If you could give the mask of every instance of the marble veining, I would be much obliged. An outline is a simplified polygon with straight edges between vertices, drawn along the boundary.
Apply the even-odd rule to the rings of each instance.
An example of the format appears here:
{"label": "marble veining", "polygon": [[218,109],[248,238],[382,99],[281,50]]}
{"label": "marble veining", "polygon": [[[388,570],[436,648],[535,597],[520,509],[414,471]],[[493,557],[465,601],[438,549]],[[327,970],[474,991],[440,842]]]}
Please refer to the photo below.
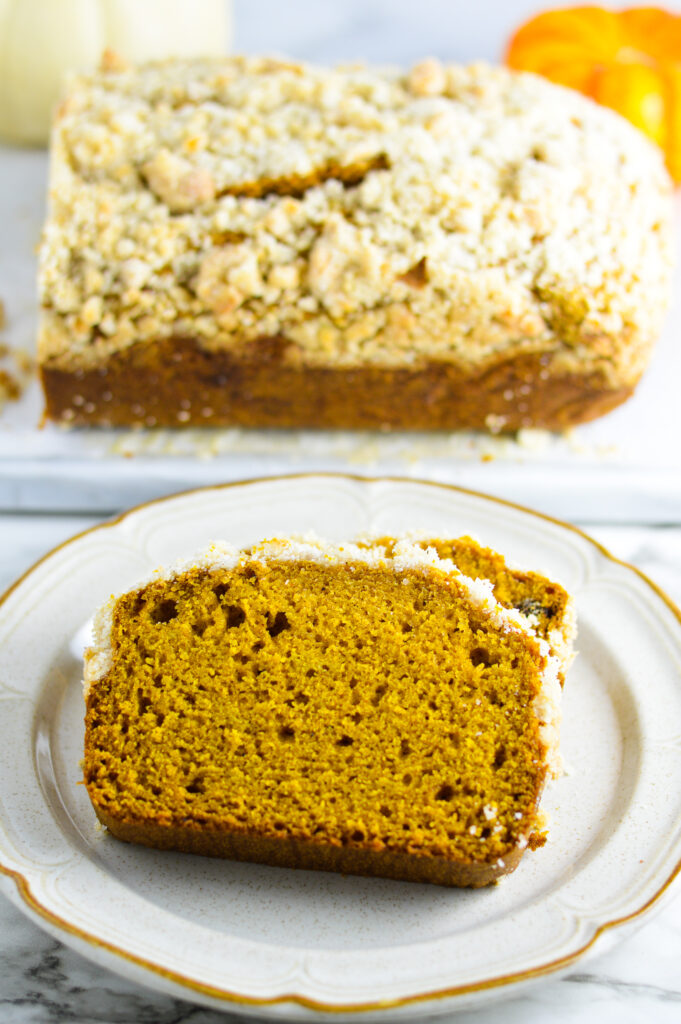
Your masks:
{"label": "marble veining", "polygon": [[564,979],[569,983],[584,984],[597,986],[624,994],[631,994],[645,998],[651,998],[664,1001],[681,1003],[681,990],[668,989],[653,985],[647,985],[623,980],[603,975],[584,973],[576,973]]}

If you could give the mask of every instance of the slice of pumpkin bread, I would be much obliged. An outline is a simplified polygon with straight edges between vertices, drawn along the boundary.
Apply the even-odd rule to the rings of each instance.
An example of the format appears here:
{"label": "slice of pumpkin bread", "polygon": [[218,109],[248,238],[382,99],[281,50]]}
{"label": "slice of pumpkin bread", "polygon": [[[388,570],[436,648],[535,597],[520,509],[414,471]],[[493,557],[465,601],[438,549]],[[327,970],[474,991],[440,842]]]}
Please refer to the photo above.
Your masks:
{"label": "slice of pumpkin bread", "polygon": [[[441,559],[450,559],[463,574],[472,579],[485,579],[491,581],[495,599],[506,608],[517,610],[540,637],[548,641],[551,651],[560,661],[559,681],[563,686],[566,672],[574,657],[573,645],[576,634],[576,613],[573,598],[562,585],[540,574],[511,566],[501,554],[483,545],[468,535],[453,539],[433,537],[425,534],[409,533],[405,537],[424,549],[433,548]],[[390,552],[396,542],[395,538],[379,537],[359,541],[360,544],[374,545]]]}
{"label": "slice of pumpkin bread", "polygon": [[94,644],[86,653],[85,784],[99,819],[120,839],[151,846],[293,867],[313,868],[459,886],[481,886],[516,868],[527,845],[539,845],[539,801],[547,778],[558,772],[559,661],[518,615],[494,600],[491,584],[468,579],[448,560],[405,539],[370,548],[313,541],[276,540],[242,551],[218,543],[200,556],[113,599],[96,615]]}

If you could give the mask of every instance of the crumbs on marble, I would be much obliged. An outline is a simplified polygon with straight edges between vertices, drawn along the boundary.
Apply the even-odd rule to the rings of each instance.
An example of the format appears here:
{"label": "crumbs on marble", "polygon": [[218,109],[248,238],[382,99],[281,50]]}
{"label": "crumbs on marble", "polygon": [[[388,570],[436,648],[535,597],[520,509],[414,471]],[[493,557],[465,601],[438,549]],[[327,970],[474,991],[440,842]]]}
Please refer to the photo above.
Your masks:
{"label": "crumbs on marble", "polygon": [[548,431],[544,429],[528,428],[521,428],[517,433],[516,438],[518,445],[522,448],[536,452],[547,450],[551,444],[553,435]]}
{"label": "crumbs on marble", "polygon": [[[434,432],[427,435],[405,431],[303,431],[253,430],[236,427],[171,429],[151,427],[132,429],[115,435],[108,447],[108,454],[128,458],[139,456],[164,456],[187,457],[207,462],[223,456],[244,455],[278,455],[293,460],[315,457],[342,460],[349,465],[368,467],[381,463],[400,463],[412,476],[424,471],[423,464],[437,459],[475,461],[483,463],[540,461],[553,454],[559,456],[567,451],[575,451],[576,442],[572,431],[554,434],[544,430],[524,429],[514,434],[491,434],[473,431]],[[603,459],[615,452],[614,446],[590,446],[581,447],[580,452],[585,458]]]}
{"label": "crumbs on marble", "polygon": [[[0,342],[0,412],[7,402],[18,401],[21,397],[33,376],[36,361],[25,350],[13,348],[5,342]],[[4,329],[7,323],[5,307],[0,299],[0,330]]]}

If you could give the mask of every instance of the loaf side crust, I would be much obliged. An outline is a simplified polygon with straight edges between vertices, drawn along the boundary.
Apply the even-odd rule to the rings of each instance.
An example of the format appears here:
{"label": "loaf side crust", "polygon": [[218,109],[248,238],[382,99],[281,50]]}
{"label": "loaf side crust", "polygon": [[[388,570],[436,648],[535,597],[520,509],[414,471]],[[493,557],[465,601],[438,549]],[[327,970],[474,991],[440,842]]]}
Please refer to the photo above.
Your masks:
{"label": "loaf side crust", "polygon": [[142,427],[223,426],[290,428],[454,430],[475,428],[508,433],[526,427],[560,430],[602,416],[631,396],[635,385],[611,387],[602,374],[550,373],[551,355],[532,354],[500,359],[469,372],[449,363],[431,363],[415,368],[360,367],[352,369],[300,366],[287,359],[288,343],[282,338],[259,339],[247,356],[203,349],[195,339],[174,338],[132,346],[114,354],[104,366],[72,370],[46,362],[41,369],[48,419],[74,426]]}
{"label": "loaf side crust", "polygon": [[95,803],[95,811],[100,822],[118,839],[148,847],[296,869],[329,871],[357,875],[457,887],[483,888],[516,869],[525,851],[517,847],[494,863],[465,863],[435,856],[390,849],[373,849],[367,845],[356,844],[346,845],[284,837],[202,828],[190,823],[183,825],[167,825],[151,821],[137,822],[117,818]]}

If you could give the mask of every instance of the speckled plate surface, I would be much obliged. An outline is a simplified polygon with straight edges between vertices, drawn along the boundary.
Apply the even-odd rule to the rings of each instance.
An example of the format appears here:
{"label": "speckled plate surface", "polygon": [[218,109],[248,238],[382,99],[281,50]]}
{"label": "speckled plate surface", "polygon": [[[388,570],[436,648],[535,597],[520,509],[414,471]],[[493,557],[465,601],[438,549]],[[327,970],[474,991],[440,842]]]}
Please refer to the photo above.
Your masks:
{"label": "speckled plate surface", "polygon": [[[104,966],[177,996],[260,1016],[306,1019],[354,1017],[419,1019],[507,994],[607,947],[661,900],[681,866],[681,622],[678,611],[651,583],[574,529],[497,500],[448,487],[403,480],[363,480],[344,476],[300,476],[205,489],[151,503],[75,538],[47,556],[7,593],[0,605],[0,881],[8,896],[44,927]],[[277,534],[311,530],[335,540],[370,528],[392,533],[412,526],[454,536],[469,531],[516,561],[562,580],[576,596],[580,623],[579,656],[570,673],[564,697],[564,751],[569,773],[549,789],[543,802],[552,817],[550,842],[495,888],[465,891],[224,862],[122,845],[98,828],[79,774],[83,727],[80,656],[90,616],[97,605],[150,570],[222,537],[241,544]]]}

